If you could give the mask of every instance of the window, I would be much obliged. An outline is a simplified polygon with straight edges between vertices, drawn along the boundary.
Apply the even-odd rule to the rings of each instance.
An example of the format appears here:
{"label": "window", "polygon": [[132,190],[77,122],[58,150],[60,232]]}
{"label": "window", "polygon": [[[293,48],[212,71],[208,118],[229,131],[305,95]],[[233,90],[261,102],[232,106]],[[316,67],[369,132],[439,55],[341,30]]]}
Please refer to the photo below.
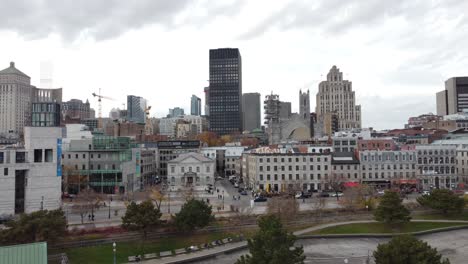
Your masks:
{"label": "window", "polygon": [[259,166],[259,171],[263,171],[263,166]]}
{"label": "window", "polygon": [[4,176],[8,176],[8,168],[4,168]]}
{"label": "window", "polygon": [[[91,153],[91,159],[95,158],[94,157],[93,153],[92,155]],[[70,158],[70,157],[69,156],[69,158]]]}
{"label": "window", "polygon": [[75,154],[75,159],[78,159],[78,154]]}
{"label": "window", "polygon": [[270,158],[267,158],[267,162],[269,163],[270,162]]}
{"label": "window", "polygon": [[271,174],[267,174],[267,181],[270,181],[271,180],[270,175]]}
{"label": "window", "polygon": [[270,171],[270,166],[267,166],[267,171]]}
{"label": "window", "polygon": [[99,163],[97,166],[98,171],[99,170],[101,170],[101,165]]}
{"label": "window", "polygon": [[98,154],[98,158],[100,159],[101,158],[101,154]]}
{"label": "window", "polygon": [[261,173],[259,176],[260,181],[263,181],[263,175]]}
{"label": "window", "polygon": [[45,149],[45,162],[53,162],[53,150],[51,149]]}
{"label": "window", "polygon": [[200,167],[198,165],[196,168],[196,172],[199,173],[200,173]]}
{"label": "window", "polygon": [[115,164],[112,164],[112,169],[115,170],[116,168]]}
{"label": "window", "polygon": [[206,166],[206,172],[208,172],[209,174],[210,170],[210,166]]}
{"label": "window", "polygon": [[35,163],[42,162],[42,149],[34,149],[34,161]]}
{"label": "window", "polygon": [[82,154],[82,158],[85,159],[86,158],[86,154]]}
{"label": "window", "polygon": [[184,173],[185,171],[185,167],[182,166],[181,168],[181,172]]}
{"label": "window", "polygon": [[90,170],[93,170],[94,168],[93,164],[90,165]]}

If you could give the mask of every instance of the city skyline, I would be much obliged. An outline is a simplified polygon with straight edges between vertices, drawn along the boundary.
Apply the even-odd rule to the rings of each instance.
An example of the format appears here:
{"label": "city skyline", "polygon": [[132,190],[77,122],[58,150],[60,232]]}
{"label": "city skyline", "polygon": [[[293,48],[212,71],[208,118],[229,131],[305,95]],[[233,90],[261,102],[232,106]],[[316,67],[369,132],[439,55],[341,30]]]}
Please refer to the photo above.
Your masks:
{"label": "city skyline", "polygon": [[[203,97],[203,87],[208,86],[208,49],[229,47],[239,48],[243,56],[243,93],[258,92],[263,97],[272,92],[280,95],[282,101],[292,102],[294,112],[298,112],[297,93],[300,89],[316,94],[318,85],[333,64],[345,72],[344,78],[352,81],[357,100],[363,107],[362,117],[363,127],[386,128],[402,127],[409,117],[436,111],[435,93],[444,89],[444,82],[451,77],[466,76],[468,61],[466,54],[467,40],[462,37],[468,32],[467,19],[458,13],[468,7],[468,3],[446,3],[418,1],[411,3],[396,1],[383,5],[357,1],[343,3],[324,1],[309,6],[303,1],[273,2],[259,1],[255,3],[236,1],[221,3],[182,1],[177,3],[158,1],[157,3],[145,2],[138,6],[116,3],[112,6],[77,3],[72,10],[60,5],[50,7],[45,4],[25,5],[23,16],[15,14],[19,3],[7,3],[4,10],[11,10],[1,15],[10,22],[0,27],[2,46],[9,52],[0,54],[1,65],[7,66],[10,61],[15,61],[19,69],[31,76],[33,86],[40,83],[39,65],[44,61],[53,62],[53,87],[63,87],[64,102],[73,98],[89,101],[95,109],[98,103],[90,95],[101,87],[103,95],[110,95],[120,101],[103,103],[103,113],[120,106],[128,94],[144,94],[154,109],[151,115],[164,116],[168,108],[182,100],[184,109],[188,112],[189,102],[180,99],[182,95]],[[341,17],[329,20],[331,10],[347,13]],[[174,62],[177,57],[184,57],[184,66]],[[102,15],[93,16],[91,10],[101,11]],[[311,109],[315,109],[316,101],[311,97]],[[420,25],[417,32],[407,25]],[[259,8],[265,11],[259,16],[254,15]],[[126,16],[114,11],[127,10]],[[26,16],[30,12],[35,12],[38,16]],[[19,17],[23,19],[22,23],[14,23]],[[89,14],[78,18],[76,13]],[[121,20],[118,26],[110,21]],[[185,78],[177,78],[181,72]],[[136,52],[121,52],[126,49]]]}

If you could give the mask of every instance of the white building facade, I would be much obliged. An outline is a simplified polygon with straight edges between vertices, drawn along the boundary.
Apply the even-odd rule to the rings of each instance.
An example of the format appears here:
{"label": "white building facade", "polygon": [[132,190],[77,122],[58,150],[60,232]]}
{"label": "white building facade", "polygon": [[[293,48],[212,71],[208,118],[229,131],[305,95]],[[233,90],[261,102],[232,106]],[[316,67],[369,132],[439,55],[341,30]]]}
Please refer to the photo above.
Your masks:
{"label": "white building facade", "polygon": [[29,213],[43,209],[48,210],[58,209],[61,205],[61,184],[62,180],[61,159],[61,144],[62,132],[61,128],[55,127],[25,127],[24,132],[24,147],[8,148],[0,148],[0,215],[11,215],[23,213]]}
{"label": "white building facade", "polygon": [[215,180],[215,174],[216,164],[215,160],[205,157],[202,153],[190,152],[182,154],[178,157],[168,162],[168,175],[167,177],[171,190],[182,190],[188,188],[195,190],[204,190],[207,186],[209,184],[213,185]]}

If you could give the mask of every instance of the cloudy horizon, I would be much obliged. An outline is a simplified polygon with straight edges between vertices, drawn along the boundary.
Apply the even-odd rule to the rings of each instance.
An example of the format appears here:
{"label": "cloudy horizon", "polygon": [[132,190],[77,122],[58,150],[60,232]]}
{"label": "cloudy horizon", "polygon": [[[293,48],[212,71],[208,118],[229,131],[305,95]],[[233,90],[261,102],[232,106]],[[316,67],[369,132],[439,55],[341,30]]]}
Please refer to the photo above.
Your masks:
{"label": "cloudy horizon", "polygon": [[112,97],[116,101],[103,101],[103,116],[107,116],[111,108],[122,106],[128,94],[146,97],[154,109],[153,116],[165,116],[169,108],[182,107],[189,112],[190,97],[193,93],[204,100],[203,87],[208,86],[208,49],[231,47],[239,48],[242,56],[243,92],[260,92],[262,97],[272,92],[280,95],[280,100],[292,102],[293,111],[298,111],[298,89],[310,90],[312,111],[314,111],[317,88],[332,66],[336,65],[353,84],[357,102],[362,108],[363,126],[381,129],[402,127],[409,117],[435,111],[435,93],[444,89],[444,81],[451,77],[468,75],[468,16],[459,10],[468,10],[468,2],[461,1],[423,0],[404,1],[352,0],[346,2],[335,0],[309,1],[301,0],[279,1],[254,1],[238,0],[224,1],[192,0],[81,1],[61,0],[24,0],[18,1],[2,0],[0,35],[2,50],[0,54],[0,69],[8,67],[10,61],[15,61],[17,68],[32,77],[32,85],[40,86],[40,65],[53,65],[53,87],[63,87],[64,100],[75,98],[89,101],[96,110],[98,102],[90,95],[102,87],[102,94]]}

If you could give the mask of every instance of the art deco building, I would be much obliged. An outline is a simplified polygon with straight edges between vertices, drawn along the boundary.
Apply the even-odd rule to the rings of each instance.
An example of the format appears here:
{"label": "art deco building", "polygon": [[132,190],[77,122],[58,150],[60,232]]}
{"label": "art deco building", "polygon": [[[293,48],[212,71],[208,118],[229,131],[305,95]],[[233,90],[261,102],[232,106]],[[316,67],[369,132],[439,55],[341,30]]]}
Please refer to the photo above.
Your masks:
{"label": "art deco building", "polygon": [[361,128],[361,109],[360,105],[356,105],[355,98],[355,93],[352,89],[352,83],[347,80],[343,80],[343,73],[335,66],[333,66],[327,76],[327,81],[322,81],[319,85],[319,90],[316,97],[316,112],[320,121],[326,114],[335,112],[338,117],[338,126],[339,130],[347,130],[355,128]]}

